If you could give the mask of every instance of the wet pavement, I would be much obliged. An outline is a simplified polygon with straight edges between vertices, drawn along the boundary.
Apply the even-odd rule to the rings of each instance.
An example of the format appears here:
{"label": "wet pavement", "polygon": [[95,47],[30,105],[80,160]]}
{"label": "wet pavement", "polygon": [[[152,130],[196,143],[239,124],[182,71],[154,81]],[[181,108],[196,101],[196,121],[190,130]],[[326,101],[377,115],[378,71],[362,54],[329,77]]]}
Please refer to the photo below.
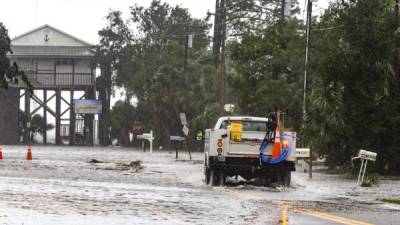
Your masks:
{"label": "wet pavement", "polygon": [[[356,187],[355,180],[343,176],[314,173],[313,179],[309,180],[306,173],[298,172],[293,173],[291,187],[283,188],[258,187],[251,184],[232,180],[229,187],[209,187],[203,183],[202,153],[192,153],[194,160],[189,162],[187,154],[180,153],[177,161],[174,152],[162,151],[151,154],[132,149],[112,147],[108,148],[37,146],[33,146],[33,161],[25,161],[26,148],[22,146],[3,146],[3,154],[4,160],[0,162],[0,224],[38,224],[42,225],[53,224],[156,224],[297,224],[301,225],[326,224],[372,224],[393,225],[400,224],[400,206],[382,203],[377,199],[400,197],[400,180],[381,180],[378,186],[369,188]],[[140,167],[129,163],[140,160]],[[93,158],[102,162],[93,164]]]}

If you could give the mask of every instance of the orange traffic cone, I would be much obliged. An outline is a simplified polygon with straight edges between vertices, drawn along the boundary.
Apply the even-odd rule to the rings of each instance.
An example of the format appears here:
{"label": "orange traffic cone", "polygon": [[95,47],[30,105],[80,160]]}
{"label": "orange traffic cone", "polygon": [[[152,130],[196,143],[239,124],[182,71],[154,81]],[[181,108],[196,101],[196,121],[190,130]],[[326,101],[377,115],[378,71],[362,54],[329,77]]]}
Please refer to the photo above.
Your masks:
{"label": "orange traffic cone", "polygon": [[2,147],[0,144],[0,160],[3,160]]}
{"label": "orange traffic cone", "polygon": [[281,145],[280,138],[281,140],[280,131],[279,113],[278,112],[277,119],[277,125],[275,133],[274,147],[273,148],[272,154],[272,158],[275,158],[280,156],[281,154]]}
{"label": "orange traffic cone", "polygon": [[278,156],[281,154],[281,150],[280,135],[280,131],[278,127],[277,128],[275,134],[275,138],[274,145],[272,153],[272,158],[280,157]]}
{"label": "orange traffic cone", "polygon": [[32,156],[31,145],[29,145],[28,148],[26,160],[32,160]]}

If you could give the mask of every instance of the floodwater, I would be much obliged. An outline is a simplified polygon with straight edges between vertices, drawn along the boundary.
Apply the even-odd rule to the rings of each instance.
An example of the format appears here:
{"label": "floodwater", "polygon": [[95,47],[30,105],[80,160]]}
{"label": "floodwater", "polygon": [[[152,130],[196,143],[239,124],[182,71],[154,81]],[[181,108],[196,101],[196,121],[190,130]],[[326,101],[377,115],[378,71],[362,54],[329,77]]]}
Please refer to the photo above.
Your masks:
{"label": "floodwater", "polygon": [[60,224],[88,225],[95,224],[172,224],[308,224],[400,224],[400,206],[379,202],[383,198],[400,198],[400,180],[381,179],[378,186],[369,188],[357,187],[355,179],[343,176],[314,173],[312,180],[308,179],[308,174],[296,171],[292,176],[292,187],[260,187],[232,179],[231,185],[224,187],[209,187],[203,183],[203,153],[192,153],[193,160],[189,162],[187,154],[181,152],[177,160],[173,151],[157,151],[152,154],[135,149],[112,147],[73,147],[33,146],[33,161],[25,161],[26,148],[22,146],[3,146],[4,161],[0,161],[0,225],[7,224],[41,225]]}

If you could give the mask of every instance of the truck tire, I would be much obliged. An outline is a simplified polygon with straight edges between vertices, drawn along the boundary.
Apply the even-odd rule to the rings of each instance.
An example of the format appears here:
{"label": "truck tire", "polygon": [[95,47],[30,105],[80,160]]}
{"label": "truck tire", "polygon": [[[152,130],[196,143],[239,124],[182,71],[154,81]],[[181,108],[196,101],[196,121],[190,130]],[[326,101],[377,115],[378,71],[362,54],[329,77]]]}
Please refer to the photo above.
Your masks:
{"label": "truck tire", "polygon": [[219,182],[219,186],[224,186],[226,181],[226,177],[224,172],[222,169],[219,173],[219,178],[218,176],[219,180],[218,178]]}
{"label": "truck tire", "polygon": [[209,164],[209,159],[207,154],[205,154],[204,167],[205,183],[207,185],[211,184],[210,183],[210,169],[211,171]]}
{"label": "truck tire", "polygon": [[262,186],[266,187],[270,187],[271,185],[271,178],[267,176],[260,176],[258,177],[257,177],[256,181]]}
{"label": "truck tire", "polygon": [[282,177],[281,176],[281,181],[283,186],[289,187],[291,182],[291,171],[286,171]]}
{"label": "truck tire", "polygon": [[210,169],[205,167],[204,171],[205,179],[205,183],[207,186],[210,182]]}
{"label": "truck tire", "polygon": [[209,175],[210,173],[209,185],[211,186],[215,186],[217,182],[217,175],[215,170],[214,169],[210,169]]}

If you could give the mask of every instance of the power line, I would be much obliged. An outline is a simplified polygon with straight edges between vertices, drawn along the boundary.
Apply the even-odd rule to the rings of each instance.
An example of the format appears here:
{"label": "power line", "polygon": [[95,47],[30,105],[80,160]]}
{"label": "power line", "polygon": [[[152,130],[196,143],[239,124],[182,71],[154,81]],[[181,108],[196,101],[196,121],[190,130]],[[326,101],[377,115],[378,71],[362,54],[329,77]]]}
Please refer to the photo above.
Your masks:
{"label": "power line", "polygon": [[332,30],[344,27],[344,25],[340,25],[338,26],[333,27],[319,28],[313,29],[313,31],[319,31]]}

